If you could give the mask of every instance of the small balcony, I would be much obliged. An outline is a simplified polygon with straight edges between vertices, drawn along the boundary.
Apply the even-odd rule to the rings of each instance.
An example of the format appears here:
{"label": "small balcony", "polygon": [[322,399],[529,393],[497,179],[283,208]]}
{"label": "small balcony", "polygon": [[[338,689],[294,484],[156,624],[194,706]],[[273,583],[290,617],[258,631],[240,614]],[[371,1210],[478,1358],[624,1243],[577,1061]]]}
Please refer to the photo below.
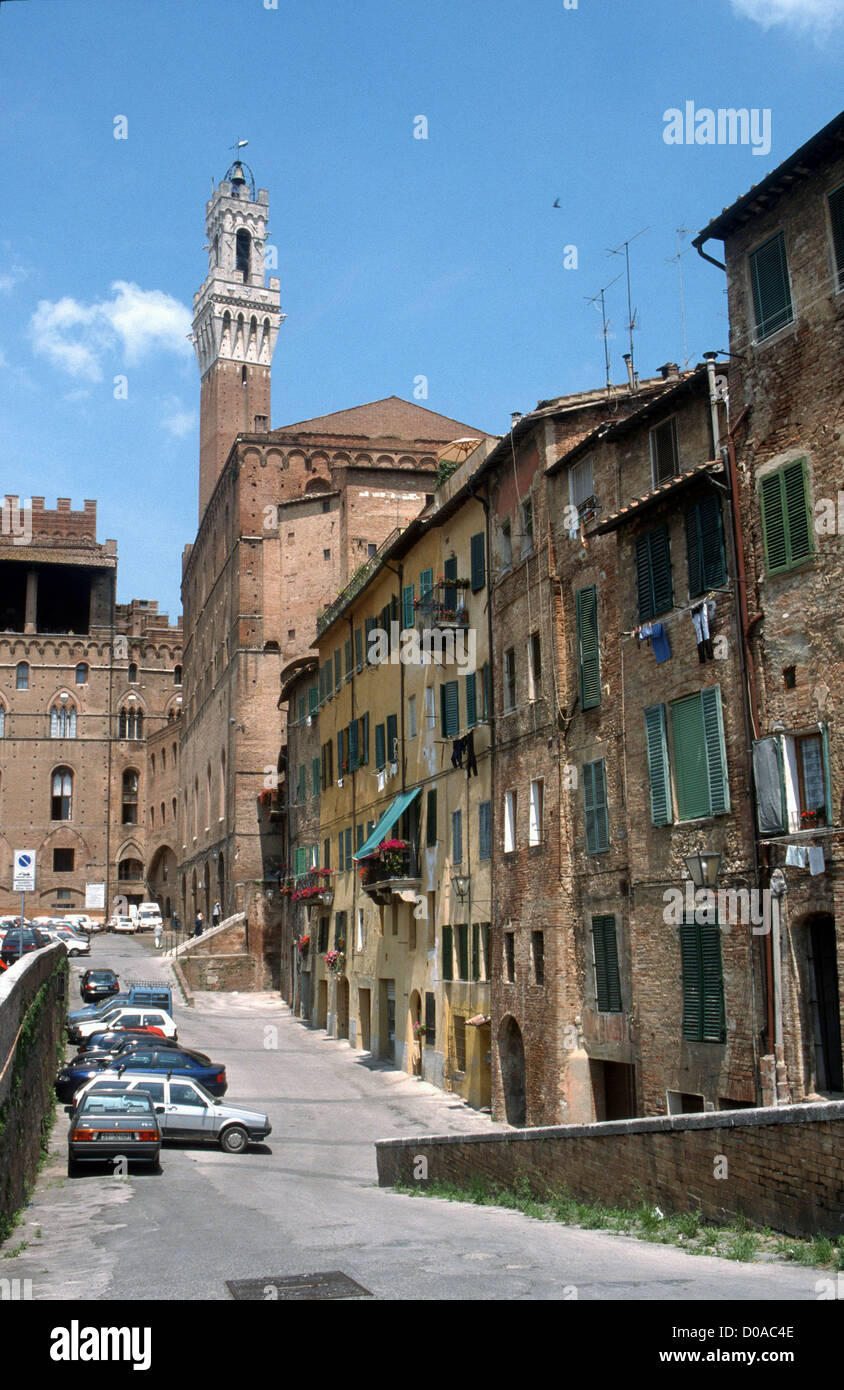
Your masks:
{"label": "small balcony", "polygon": [[416,625],[419,629],[440,627],[451,628],[468,628],[469,622],[467,600],[470,589],[470,580],[460,578],[446,582],[441,579],[434,587],[415,600]]}
{"label": "small balcony", "polygon": [[282,894],[289,897],[292,902],[302,902],[307,905],[330,906],[334,899],[333,872],[325,869],[311,869],[305,873],[288,877],[282,886]]}
{"label": "small balcony", "polygon": [[388,903],[393,895],[400,895],[405,892],[416,892],[422,884],[413,850],[407,842],[394,840],[383,843],[376,852],[361,862],[358,870],[363,891],[374,900],[383,904]]}

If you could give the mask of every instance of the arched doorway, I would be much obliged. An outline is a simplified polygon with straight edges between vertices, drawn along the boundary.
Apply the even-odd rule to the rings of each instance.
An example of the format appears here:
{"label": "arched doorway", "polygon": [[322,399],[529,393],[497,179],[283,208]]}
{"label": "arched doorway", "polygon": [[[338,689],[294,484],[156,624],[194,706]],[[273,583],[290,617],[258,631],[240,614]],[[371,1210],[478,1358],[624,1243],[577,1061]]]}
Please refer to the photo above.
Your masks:
{"label": "arched doorway", "polygon": [[421,1026],[421,997],[418,991],[414,990],[410,996],[409,1013],[409,1025],[408,1054],[410,1061],[409,1071],[414,1075],[422,1076],[422,1038],[419,1032],[419,1026]]}
{"label": "arched doorway", "polygon": [[816,1089],[820,1091],[844,1091],[844,1069],[842,1065],[842,1049],[835,923],[832,915],[820,913],[808,918],[805,924],[808,973],[807,1003],[809,1008],[810,1043],[813,1049],[813,1069]]}
{"label": "arched doorway", "polygon": [[508,1015],[502,1020],[498,1036],[498,1046],[504,1096],[506,1121],[510,1124],[519,1127],[524,1126],[526,1122],[526,1084],[524,1046],[521,1031],[515,1019]]}

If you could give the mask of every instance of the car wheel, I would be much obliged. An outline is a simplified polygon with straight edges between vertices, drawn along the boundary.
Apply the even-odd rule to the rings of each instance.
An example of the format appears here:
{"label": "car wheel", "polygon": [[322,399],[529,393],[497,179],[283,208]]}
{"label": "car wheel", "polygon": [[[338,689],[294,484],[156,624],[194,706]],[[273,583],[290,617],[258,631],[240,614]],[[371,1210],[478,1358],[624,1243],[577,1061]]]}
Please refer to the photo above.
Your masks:
{"label": "car wheel", "polygon": [[220,1137],[220,1146],[226,1152],[232,1154],[239,1154],[246,1150],[248,1142],[248,1136],[246,1131],[241,1125],[235,1125],[226,1129]]}
{"label": "car wheel", "polygon": [[80,1163],[76,1160],[68,1158],[67,1165],[67,1171],[68,1177],[74,1177],[79,1175],[80,1171]]}

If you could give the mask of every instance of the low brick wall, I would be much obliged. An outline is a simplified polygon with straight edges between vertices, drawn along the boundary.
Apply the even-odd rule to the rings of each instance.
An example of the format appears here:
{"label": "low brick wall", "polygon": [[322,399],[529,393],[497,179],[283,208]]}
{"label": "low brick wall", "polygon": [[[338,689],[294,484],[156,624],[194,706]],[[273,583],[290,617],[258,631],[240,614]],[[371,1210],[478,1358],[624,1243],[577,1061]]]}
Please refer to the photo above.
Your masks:
{"label": "low brick wall", "polygon": [[63,946],[55,945],[30,954],[0,976],[0,1232],[4,1231],[10,1217],[20,1208],[36,1175],[41,1151],[42,1134],[53,1113],[54,1099],[52,1090],[58,1066],[66,1004],[67,958]]}
{"label": "low brick wall", "polygon": [[379,1185],[422,1184],[418,1158],[427,1159],[427,1181],[450,1181],[466,1187],[477,1176],[509,1187],[524,1177],[537,1195],[566,1189],[575,1199],[631,1208],[646,1200],[668,1212],[700,1211],[707,1220],[725,1224],[743,1214],[751,1223],[794,1235],[836,1237],[844,1232],[844,1101],[512,1131],[502,1135],[439,1136],[386,1140],[376,1143]]}
{"label": "low brick wall", "polygon": [[253,956],[241,954],[214,954],[202,955],[197,952],[183,955],[178,964],[191,991],[253,991],[260,988],[259,973],[259,964]]}

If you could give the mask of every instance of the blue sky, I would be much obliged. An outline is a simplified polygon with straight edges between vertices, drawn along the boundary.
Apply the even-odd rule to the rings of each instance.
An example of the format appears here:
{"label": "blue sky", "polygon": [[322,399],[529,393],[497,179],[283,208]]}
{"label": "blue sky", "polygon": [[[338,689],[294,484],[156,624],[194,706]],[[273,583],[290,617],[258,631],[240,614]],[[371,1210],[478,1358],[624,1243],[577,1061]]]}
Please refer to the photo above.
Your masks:
{"label": "blue sky", "polygon": [[[637,368],[643,376],[684,355],[677,253],[681,248],[688,358],[728,345],[723,276],[689,250],[690,236],[832,118],[840,107],[841,0],[709,0],[494,0],[277,0],[161,0],[6,0],[0,6],[0,116],[5,180],[0,221],[0,492],[99,500],[99,536],[119,539],[119,599],[156,598],[174,617],[179,611],[180,553],[196,528],[199,378],[187,336],[192,298],[206,271],[204,205],[242,137],[259,185],[270,191],[270,241],[277,249],[284,312],[272,373],[274,426],[392,394],[412,399],[416,378],[427,377],[429,407],[495,433],[542,398],[596,386],[605,380],[600,317],[588,300],[624,268],[608,251],[646,227],[631,248]],[[759,156],[748,146],[666,145],[664,113],[691,100],[700,107],[754,107],[771,111],[771,149]],[[613,376],[621,381],[627,341],[624,281],[608,290]],[[413,138],[417,116],[427,118],[427,140]],[[115,400],[114,377],[126,377],[128,396]],[[126,117],[128,139],[113,138],[117,116]],[[566,248],[574,246],[578,268],[565,268]]]}

